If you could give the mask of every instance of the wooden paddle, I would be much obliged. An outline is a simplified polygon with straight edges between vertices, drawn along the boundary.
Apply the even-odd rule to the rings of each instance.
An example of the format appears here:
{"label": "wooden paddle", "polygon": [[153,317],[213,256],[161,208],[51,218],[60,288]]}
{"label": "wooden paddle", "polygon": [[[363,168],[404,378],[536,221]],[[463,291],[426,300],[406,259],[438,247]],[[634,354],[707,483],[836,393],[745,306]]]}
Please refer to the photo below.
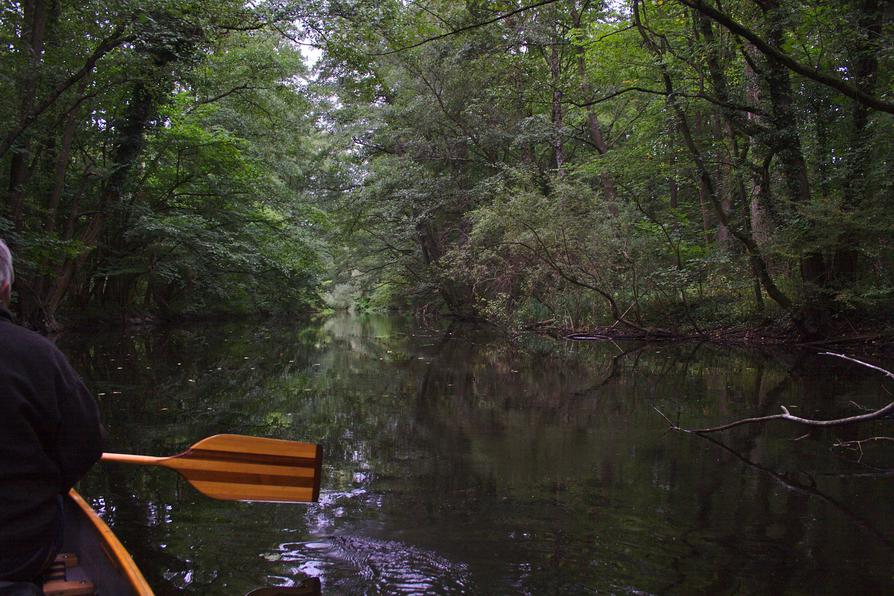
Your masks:
{"label": "wooden paddle", "polygon": [[228,434],[222,434],[205,438],[179,454],[167,457],[104,453],[101,460],[142,465],[157,465],[175,470],[200,492],[213,498],[227,500],[281,502],[316,502],[319,496],[322,456],[320,445],[299,442]]}

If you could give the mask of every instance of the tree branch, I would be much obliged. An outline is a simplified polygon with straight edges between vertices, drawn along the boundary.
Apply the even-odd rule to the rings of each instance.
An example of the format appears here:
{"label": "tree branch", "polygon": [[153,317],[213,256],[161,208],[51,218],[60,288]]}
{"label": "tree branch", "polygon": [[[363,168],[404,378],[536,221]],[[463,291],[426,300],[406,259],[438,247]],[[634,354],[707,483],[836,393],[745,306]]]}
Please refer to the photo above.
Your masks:
{"label": "tree branch", "polygon": [[262,87],[253,86],[247,83],[244,83],[209,98],[199,100],[185,111],[187,114],[192,112],[202,105],[206,105],[223,99],[235,93],[247,90],[261,90],[266,88]]}
{"label": "tree branch", "polygon": [[700,12],[722,25],[730,31],[750,41],[764,54],[802,76],[829,87],[856,101],[874,109],[894,114],[894,103],[884,101],[868,94],[840,79],[821,72],[811,67],[805,66],[780,50],[774,47],[755,33],[725,14],[708,5],[702,0],[678,0],[683,4]]}
{"label": "tree branch", "polygon": [[382,52],[367,53],[371,56],[384,56],[402,52],[411,49],[442,39],[497,22],[523,12],[537,8],[557,2],[559,0],[542,0],[542,1],[513,10],[488,20],[474,23],[442,34],[427,38],[415,43],[399,48]]}
{"label": "tree branch", "polygon": [[[696,434],[705,434],[723,431],[739,426],[758,423],[763,423],[775,420],[783,420],[811,427],[831,427],[848,425],[877,419],[885,416],[890,413],[894,413],[894,400],[882,408],[864,414],[842,418],[827,420],[808,419],[792,415],[785,406],[781,406],[782,413],[768,416],[746,418],[731,422],[720,426],[696,429],[689,429],[681,427],[671,422],[666,416],[656,409],[661,416],[668,422],[673,430]],[[871,369],[881,372],[889,378],[894,379],[894,373],[866,362],[840,354],[829,352],[819,354],[841,358],[851,361]]]}
{"label": "tree branch", "polygon": [[[674,91],[675,96],[697,99],[702,99],[717,106],[731,110],[739,111],[754,114],[760,116],[765,116],[766,112],[760,108],[743,104],[739,104],[719,99],[703,93],[692,93],[680,92]],[[580,108],[584,108],[604,102],[624,94],[632,92],[668,97],[668,91],[635,86],[620,89],[610,92],[605,95],[589,101],[583,102],[567,101],[566,103]]]}
{"label": "tree branch", "polygon": [[94,51],[82,68],[72,74],[58,85],[40,104],[32,109],[21,121],[17,127],[7,134],[0,144],[0,158],[7,152],[19,136],[33,124],[41,114],[45,111],[67,90],[92,71],[98,61],[105,55],[129,39],[121,35],[125,26],[120,26],[113,31],[111,36],[103,41]]}
{"label": "tree branch", "polygon": [[883,441],[894,442],[894,437],[882,436],[875,436],[858,440],[840,441],[840,440],[833,444],[832,447],[848,449],[859,452],[858,463],[861,462],[864,454],[863,447],[863,443],[878,441]]}

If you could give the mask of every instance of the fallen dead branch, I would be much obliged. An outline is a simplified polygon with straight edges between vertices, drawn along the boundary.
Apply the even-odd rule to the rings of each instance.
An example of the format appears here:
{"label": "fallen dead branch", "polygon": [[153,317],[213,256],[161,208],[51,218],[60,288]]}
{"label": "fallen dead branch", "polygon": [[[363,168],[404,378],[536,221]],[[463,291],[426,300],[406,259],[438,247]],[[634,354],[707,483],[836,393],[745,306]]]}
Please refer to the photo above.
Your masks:
{"label": "fallen dead branch", "polygon": [[[859,423],[884,417],[890,413],[894,413],[894,400],[882,408],[864,414],[842,418],[827,420],[808,419],[792,415],[785,406],[781,406],[782,413],[773,415],[741,419],[720,426],[696,429],[689,429],[681,427],[673,423],[659,410],[655,408],[658,413],[668,422],[673,430],[689,433],[704,434],[719,432],[739,426],[753,424],[764,423],[776,420],[782,420],[807,426],[816,427],[833,427]],[[845,355],[829,352],[824,352],[819,355],[833,356],[851,361],[871,369],[881,372],[890,378],[894,380],[894,373],[885,369]]]}

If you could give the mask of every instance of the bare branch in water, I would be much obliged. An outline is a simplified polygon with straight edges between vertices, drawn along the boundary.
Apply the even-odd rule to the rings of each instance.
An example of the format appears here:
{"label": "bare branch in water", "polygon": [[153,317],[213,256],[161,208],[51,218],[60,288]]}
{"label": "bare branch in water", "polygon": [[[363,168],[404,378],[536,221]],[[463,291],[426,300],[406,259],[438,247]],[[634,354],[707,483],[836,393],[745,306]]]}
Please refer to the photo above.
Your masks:
{"label": "bare branch in water", "polygon": [[[882,408],[864,414],[842,418],[827,420],[820,420],[804,418],[792,415],[785,406],[780,406],[783,413],[759,417],[753,417],[737,420],[720,426],[696,429],[687,429],[674,424],[662,413],[656,409],[661,416],[670,424],[672,429],[688,433],[703,434],[718,432],[744,425],[769,422],[776,420],[783,420],[807,426],[818,427],[833,427],[865,422],[883,417],[890,413],[894,413],[894,400]],[[894,373],[885,369],[845,355],[829,352],[824,352],[820,354],[841,358],[883,373],[890,378],[894,380]]]}

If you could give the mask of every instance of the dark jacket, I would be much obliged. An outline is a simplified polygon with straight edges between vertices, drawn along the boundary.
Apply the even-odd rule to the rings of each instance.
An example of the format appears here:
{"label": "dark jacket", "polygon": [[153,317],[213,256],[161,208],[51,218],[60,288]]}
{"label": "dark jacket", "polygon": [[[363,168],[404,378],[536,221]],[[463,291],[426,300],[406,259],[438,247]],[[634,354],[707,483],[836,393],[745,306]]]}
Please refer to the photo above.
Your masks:
{"label": "dark jacket", "polygon": [[57,496],[68,491],[102,454],[105,433],[100,423],[97,405],[62,353],[46,338],[14,324],[8,311],[0,307],[0,580],[13,573],[16,565],[28,560],[28,554],[39,553],[55,540],[61,522]]}

